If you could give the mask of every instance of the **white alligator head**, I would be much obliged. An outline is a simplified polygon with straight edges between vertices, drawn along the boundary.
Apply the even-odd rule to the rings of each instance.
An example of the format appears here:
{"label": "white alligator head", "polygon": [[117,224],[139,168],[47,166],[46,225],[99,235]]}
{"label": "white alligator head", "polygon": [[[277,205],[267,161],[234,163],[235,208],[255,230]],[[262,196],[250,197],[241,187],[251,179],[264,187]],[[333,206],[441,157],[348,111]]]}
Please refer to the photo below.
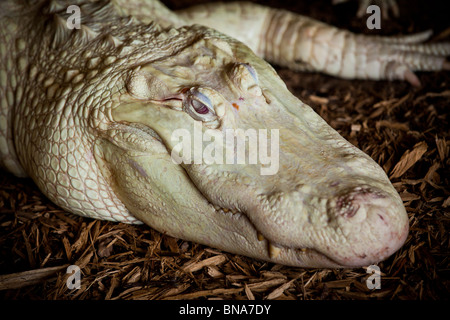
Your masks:
{"label": "white alligator head", "polygon": [[[314,267],[358,266],[367,265],[387,258],[403,244],[408,232],[408,220],[402,201],[381,167],[368,156],[345,140],[310,108],[290,93],[273,68],[244,45],[214,32],[197,27],[199,36],[184,45],[180,45],[165,57],[135,65],[123,79],[123,89],[117,95],[111,115],[114,122],[105,132],[107,137],[97,143],[104,156],[99,161],[105,177],[109,177],[115,191],[134,216],[158,230],[173,236],[205,244],[231,252],[288,265]],[[237,132],[237,137],[248,137],[242,163],[238,163],[237,145],[225,143],[228,132]],[[187,145],[183,153],[178,151]]]}

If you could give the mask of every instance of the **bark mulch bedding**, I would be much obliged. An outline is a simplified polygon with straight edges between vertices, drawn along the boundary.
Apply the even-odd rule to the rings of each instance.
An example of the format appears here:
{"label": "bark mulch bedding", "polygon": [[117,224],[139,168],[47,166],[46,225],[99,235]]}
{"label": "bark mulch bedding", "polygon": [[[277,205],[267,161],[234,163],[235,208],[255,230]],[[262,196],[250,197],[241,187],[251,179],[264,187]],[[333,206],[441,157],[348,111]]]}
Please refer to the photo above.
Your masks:
{"label": "bark mulch bedding", "polygon": [[[410,219],[410,232],[405,245],[391,257],[378,264],[382,273],[380,290],[368,290],[365,281],[370,275],[365,268],[347,269],[308,269],[288,267],[247,258],[163,235],[146,226],[137,226],[93,220],[68,214],[44,197],[30,179],[17,179],[3,170],[0,174],[0,299],[7,299],[307,299],[417,299],[432,300],[449,298],[449,224],[450,220],[449,163],[449,150],[450,142],[448,112],[450,97],[450,72],[419,73],[422,87],[416,89],[403,82],[346,81],[319,74],[302,74],[278,67],[279,72],[293,93],[310,105],[333,127],[352,143],[375,159],[386,171],[403,200]],[[401,14],[399,19],[383,20],[379,34],[411,33],[432,28],[435,32],[434,40],[449,40],[450,30],[444,8],[439,8],[441,2],[399,1]],[[365,20],[354,17],[357,7],[353,2],[333,7],[326,0],[314,2],[286,1],[283,8],[306,14],[357,32],[376,33],[366,29]],[[66,285],[66,267],[73,264],[78,265],[82,272],[80,289],[69,290]],[[170,8],[183,8],[193,1],[166,1]],[[280,6],[273,1],[260,2]]]}

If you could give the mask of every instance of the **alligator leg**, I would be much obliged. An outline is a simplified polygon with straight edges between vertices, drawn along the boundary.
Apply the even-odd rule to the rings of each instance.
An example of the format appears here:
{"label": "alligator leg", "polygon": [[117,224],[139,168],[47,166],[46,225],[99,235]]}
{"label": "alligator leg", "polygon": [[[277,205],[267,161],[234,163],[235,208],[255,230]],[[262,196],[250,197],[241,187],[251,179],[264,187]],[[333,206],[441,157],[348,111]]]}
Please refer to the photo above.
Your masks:
{"label": "alligator leg", "polygon": [[241,2],[205,4],[177,12],[180,16],[191,23],[201,24],[214,28],[231,36],[245,43],[259,55],[271,62],[298,70],[312,70],[347,79],[374,79],[405,80],[416,86],[421,84],[414,71],[427,71],[450,70],[450,63],[444,58],[450,54],[450,43],[422,43],[432,35],[430,31],[405,36],[389,37],[359,35],[352,32],[334,27],[310,18],[283,10],[275,9],[251,3]]}

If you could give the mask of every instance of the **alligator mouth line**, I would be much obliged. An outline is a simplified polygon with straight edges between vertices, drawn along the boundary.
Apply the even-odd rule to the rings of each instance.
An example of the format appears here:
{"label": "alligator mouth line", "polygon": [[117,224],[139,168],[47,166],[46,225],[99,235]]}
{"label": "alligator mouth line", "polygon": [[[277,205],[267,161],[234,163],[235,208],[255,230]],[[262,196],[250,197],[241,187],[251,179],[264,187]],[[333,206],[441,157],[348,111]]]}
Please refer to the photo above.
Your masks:
{"label": "alligator mouth line", "polygon": [[207,199],[205,198],[212,207],[214,208],[215,212],[226,216],[231,219],[237,220],[241,219],[245,219],[252,226],[255,231],[258,241],[262,242],[265,241],[267,242],[267,253],[269,258],[273,260],[277,258],[284,249],[286,251],[291,250],[295,250],[296,254],[295,256],[299,259],[301,256],[305,256],[307,255],[312,256],[322,261],[326,262],[327,265],[332,266],[341,267],[342,265],[325,254],[322,253],[315,249],[306,247],[302,248],[294,248],[280,245],[275,243],[263,235],[256,227],[251,221],[245,213],[236,209],[223,208],[212,203]]}

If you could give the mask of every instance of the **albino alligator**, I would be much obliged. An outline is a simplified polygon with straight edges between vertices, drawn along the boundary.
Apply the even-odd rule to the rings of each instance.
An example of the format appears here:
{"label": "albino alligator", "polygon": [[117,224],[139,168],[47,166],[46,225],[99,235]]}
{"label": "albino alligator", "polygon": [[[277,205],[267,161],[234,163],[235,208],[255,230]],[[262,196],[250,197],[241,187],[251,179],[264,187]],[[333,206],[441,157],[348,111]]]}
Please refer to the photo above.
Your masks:
{"label": "albino alligator", "polygon": [[[290,93],[275,71],[262,57],[274,63],[299,69],[316,70],[344,78],[377,79],[402,79],[418,85],[414,70],[438,70],[449,67],[444,57],[450,53],[450,44],[421,44],[430,33],[392,38],[360,36],[296,14],[248,3],[231,3],[207,5],[173,13],[157,1],[2,1],[0,15],[0,164],[19,177],[31,177],[46,196],[67,211],[87,217],[131,223],[145,223],[163,233],[251,257],[294,266],[315,267],[363,266],[385,259],[403,245],[408,232],[408,218],[401,200],[382,169],[368,156],[347,142],[310,108]],[[259,164],[176,163],[171,156],[175,143],[170,136],[176,129],[195,130],[194,123],[203,123],[202,130],[213,130],[221,137],[227,129],[279,129],[279,166],[277,174],[261,175]],[[68,4],[76,4],[81,10],[80,29],[69,29],[67,23],[74,11],[67,13]]]}

